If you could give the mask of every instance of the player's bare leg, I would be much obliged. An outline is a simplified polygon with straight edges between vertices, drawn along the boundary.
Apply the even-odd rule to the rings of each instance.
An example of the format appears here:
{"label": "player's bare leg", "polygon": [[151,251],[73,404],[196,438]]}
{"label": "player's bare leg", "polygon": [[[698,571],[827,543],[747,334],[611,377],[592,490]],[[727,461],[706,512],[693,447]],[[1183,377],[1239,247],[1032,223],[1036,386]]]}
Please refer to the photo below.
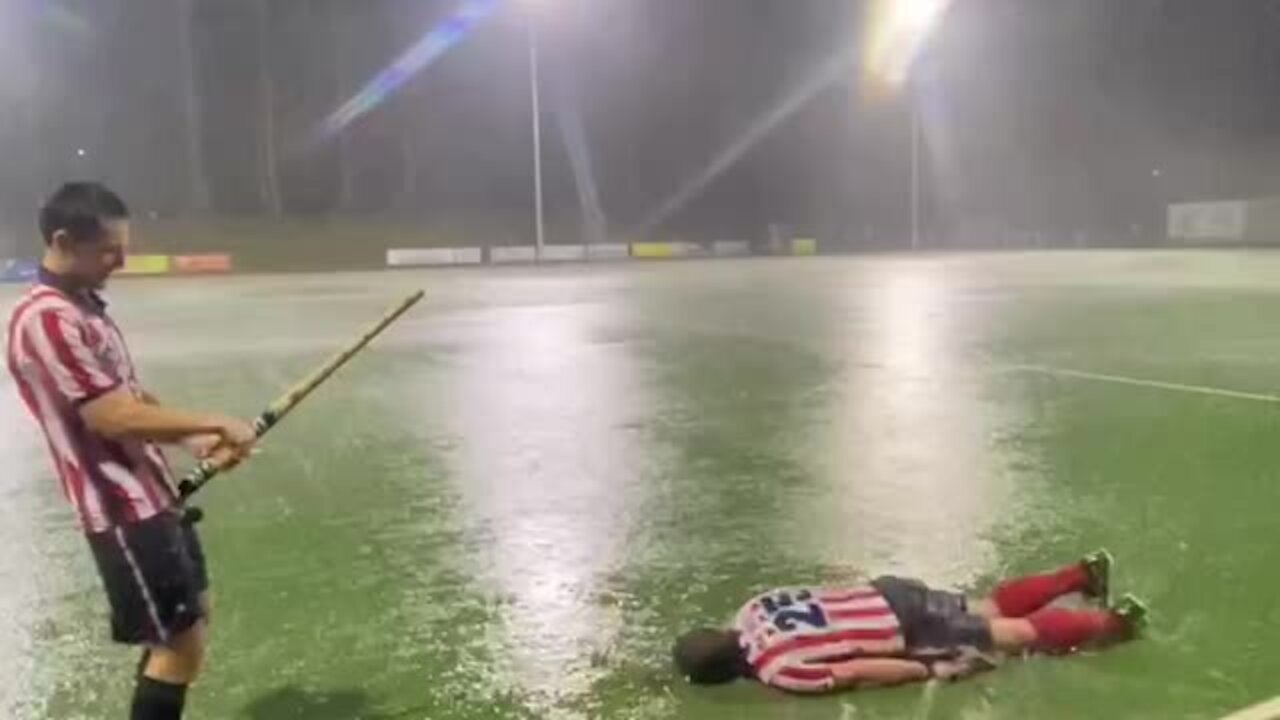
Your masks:
{"label": "player's bare leg", "polygon": [[188,685],[194,682],[202,668],[207,644],[207,627],[203,620],[172,639],[168,645],[154,647],[150,649],[144,676],[172,684]]}
{"label": "player's bare leg", "polygon": [[1088,609],[1078,610],[1046,607],[1024,618],[997,617],[990,620],[992,637],[997,649],[1009,652],[1029,650],[1053,653],[1066,653],[1081,647],[1117,641],[1134,637],[1145,626],[1147,610],[1141,600],[1127,594],[1111,609]]}
{"label": "player's bare leg", "polygon": [[167,645],[150,647],[142,658],[132,712],[132,720],[178,720],[182,716],[187,688],[197,679],[203,666],[207,647],[208,619],[211,607],[209,595],[203,592],[198,599],[205,616],[187,630],[172,639]]}

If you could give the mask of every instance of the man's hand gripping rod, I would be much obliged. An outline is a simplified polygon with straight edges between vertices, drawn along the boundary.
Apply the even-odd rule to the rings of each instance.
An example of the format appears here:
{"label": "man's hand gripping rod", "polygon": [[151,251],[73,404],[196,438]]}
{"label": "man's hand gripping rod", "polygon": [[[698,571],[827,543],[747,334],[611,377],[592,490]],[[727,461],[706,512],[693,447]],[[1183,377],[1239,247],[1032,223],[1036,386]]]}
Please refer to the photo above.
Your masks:
{"label": "man's hand gripping rod", "polygon": [[[257,437],[261,438],[314,390],[363,349],[375,338],[423,297],[424,292],[419,290],[406,298],[390,310],[350,345],[335,355],[276,399],[254,420],[253,425]],[[207,459],[202,461],[178,483],[179,501],[182,505],[223,470],[223,465],[215,459]],[[203,517],[203,511],[197,507],[186,507],[183,512],[183,520],[188,523],[199,522]]]}

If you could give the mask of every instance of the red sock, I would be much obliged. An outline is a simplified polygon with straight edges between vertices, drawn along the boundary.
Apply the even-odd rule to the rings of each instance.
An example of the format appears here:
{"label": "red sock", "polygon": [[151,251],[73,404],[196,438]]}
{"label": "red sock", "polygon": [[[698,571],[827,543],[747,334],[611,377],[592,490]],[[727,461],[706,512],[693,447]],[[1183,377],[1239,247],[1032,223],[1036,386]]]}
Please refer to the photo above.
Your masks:
{"label": "red sock", "polygon": [[1025,577],[1004,582],[993,592],[992,597],[1002,616],[1014,618],[1024,617],[1040,609],[1060,596],[1079,591],[1087,587],[1089,579],[1087,572],[1082,564],[1075,564],[1052,573]]}
{"label": "red sock", "polygon": [[1047,652],[1067,652],[1091,642],[1106,639],[1122,631],[1123,625],[1119,618],[1110,611],[1090,609],[1086,610],[1070,610],[1058,608],[1047,608],[1027,617],[1037,633],[1035,649]]}

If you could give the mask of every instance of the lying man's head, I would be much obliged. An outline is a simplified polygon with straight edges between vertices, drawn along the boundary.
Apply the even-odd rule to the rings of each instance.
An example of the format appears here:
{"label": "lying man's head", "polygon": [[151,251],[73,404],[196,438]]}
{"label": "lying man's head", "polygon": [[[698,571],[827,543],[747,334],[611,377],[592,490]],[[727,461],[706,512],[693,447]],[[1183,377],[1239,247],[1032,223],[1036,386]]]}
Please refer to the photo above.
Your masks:
{"label": "lying man's head", "polygon": [[678,670],[691,682],[697,684],[717,684],[729,682],[745,675],[747,668],[743,650],[740,646],[737,631],[705,628],[686,633],[677,639],[673,648],[673,657]]}

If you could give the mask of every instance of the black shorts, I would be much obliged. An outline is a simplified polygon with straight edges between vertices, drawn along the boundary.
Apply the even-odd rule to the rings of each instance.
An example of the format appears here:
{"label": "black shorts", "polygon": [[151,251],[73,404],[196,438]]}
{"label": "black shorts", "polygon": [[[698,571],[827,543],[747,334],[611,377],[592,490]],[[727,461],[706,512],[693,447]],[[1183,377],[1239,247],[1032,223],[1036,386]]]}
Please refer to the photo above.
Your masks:
{"label": "black shorts", "polygon": [[181,522],[180,516],[173,512],[164,512],[154,517],[87,536],[110,604],[113,640],[128,644],[166,645],[177,635],[189,629],[205,616],[199,598],[209,585],[203,552],[194,528]]}
{"label": "black shorts", "polygon": [[951,655],[963,649],[990,650],[993,646],[989,619],[968,612],[966,597],[961,594],[931,589],[919,580],[887,576],[874,579],[871,584],[882,594],[897,617],[902,628],[908,653]]}

